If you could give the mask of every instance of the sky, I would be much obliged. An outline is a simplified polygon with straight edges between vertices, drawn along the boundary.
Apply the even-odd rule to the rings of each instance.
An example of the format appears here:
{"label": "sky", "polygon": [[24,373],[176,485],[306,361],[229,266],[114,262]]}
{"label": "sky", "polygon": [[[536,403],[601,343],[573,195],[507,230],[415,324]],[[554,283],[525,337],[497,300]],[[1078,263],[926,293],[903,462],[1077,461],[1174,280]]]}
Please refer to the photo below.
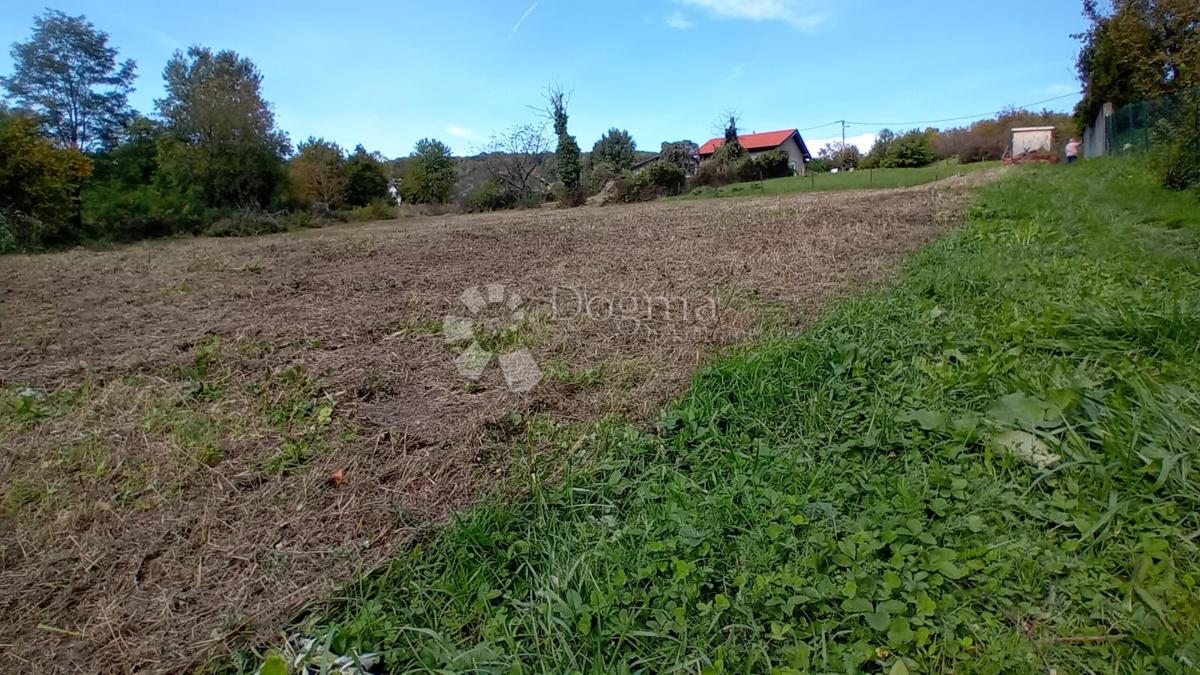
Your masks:
{"label": "sky", "polygon": [[[408,155],[418,138],[439,138],[461,156],[481,151],[495,131],[537,120],[543,90],[553,81],[570,93],[570,129],[586,151],[611,126],[629,130],[640,149],[657,150],[661,142],[688,139],[701,143],[718,134],[723,113],[737,112],[742,132],[800,128],[812,152],[842,133],[835,120],[848,120],[847,137],[866,151],[878,130],[959,125],[971,120],[927,124],[928,120],[988,116],[1004,107],[1058,99],[1033,106],[1069,112],[1078,99],[1074,63],[1079,44],[1069,36],[1084,29],[1080,3],[1075,0],[728,0],[490,0],[287,2],[207,0],[203,2],[6,0],[0,10],[0,45],[28,39],[33,17],[49,6],[73,15],[82,14],[110,36],[110,43],[139,65],[134,107],[149,114],[163,93],[162,69],[173,52],[194,44],[235,51],[254,60],[263,74],[263,93],[274,106],[277,124],[296,142],[316,135],[351,149],[358,143],[391,157]],[[0,50],[0,74],[11,74],[13,62],[7,49]]]}

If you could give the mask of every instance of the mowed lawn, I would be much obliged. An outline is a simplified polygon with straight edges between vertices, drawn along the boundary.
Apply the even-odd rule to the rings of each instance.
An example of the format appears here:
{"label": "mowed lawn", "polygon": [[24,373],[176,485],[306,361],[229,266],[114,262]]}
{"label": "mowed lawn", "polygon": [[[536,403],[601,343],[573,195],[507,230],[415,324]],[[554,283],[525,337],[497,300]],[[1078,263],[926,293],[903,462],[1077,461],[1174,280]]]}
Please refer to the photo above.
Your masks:
{"label": "mowed lawn", "polygon": [[693,199],[754,196],[803,192],[878,189],[909,187],[929,183],[937,180],[1002,166],[1000,162],[985,162],[962,164],[952,161],[937,163],[929,167],[910,169],[867,169],[848,172],[811,174],[801,177],[790,177],[732,184],[720,188],[700,187],[674,199]]}
{"label": "mowed lawn", "polygon": [[897,286],[848,302],[802,336],[783,335],[727,354],[701,374],[651,431],[612,422],[599,425],[587,442],[593,458],[553,485],[537,479],[546,469],[531,465],[527,499],[477,508],[307,616],[302,628],[340,654],[374,652],[388,671],[489,672],[986,672],[990,673],[1195,672],[1200,658],[1200,228],[1196,195],[1164,192],[1140,163],[1115,160],[1016,170],[983,191],[963,228],[919,254]]}

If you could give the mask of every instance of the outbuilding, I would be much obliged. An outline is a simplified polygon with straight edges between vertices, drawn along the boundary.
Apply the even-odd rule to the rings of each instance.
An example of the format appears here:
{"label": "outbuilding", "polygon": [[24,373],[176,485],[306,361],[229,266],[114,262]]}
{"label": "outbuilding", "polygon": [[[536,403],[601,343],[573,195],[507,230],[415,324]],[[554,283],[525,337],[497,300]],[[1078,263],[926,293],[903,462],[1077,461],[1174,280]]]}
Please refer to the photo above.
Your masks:
{"label": "outbuilding", "polygon": [[1032,154],[1051,153],[1053,149],[1055,126],[1043,126],[1041,127],[1021,127],[1012,129],[1012,136],[1011,157],[1018,158]]}

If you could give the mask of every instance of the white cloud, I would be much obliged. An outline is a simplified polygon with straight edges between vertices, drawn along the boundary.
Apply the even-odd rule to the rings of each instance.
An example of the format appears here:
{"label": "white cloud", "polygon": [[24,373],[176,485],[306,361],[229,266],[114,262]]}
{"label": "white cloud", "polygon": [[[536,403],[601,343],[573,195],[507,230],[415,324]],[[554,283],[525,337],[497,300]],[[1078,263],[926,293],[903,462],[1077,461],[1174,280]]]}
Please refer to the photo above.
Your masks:
{"label": "white cloud", "polygon": [[[857,147],[863,154],[867,153],[874,144],[876,139],[876,133],[865,133],[846,137],[846,143]],[[809,150],[815,157],[824,146],[834,143],[840,143],[842,139],[840,135],[832,138],[804,138],[805,142]]]}
{"label": "white cloud", "polygon": [[475,135],[472,130],[458,126],[450,126],[444,131],[449,135],[463,139],[474,139]]}
{"label": "white cloud", "polygon": [[757,21],[782,21],[802,30],[813,30],[825,22],[828,18],[825,12],[818,9],[817,4],[814,0],[676,0],[682,4],[704,8],[716,16],[727,18]]}
{"label": "white cloud", "polygon": [[665,19],[666,25],[677,30],[687,30],[693,28],[696,24],[681,12],[676,11]]}

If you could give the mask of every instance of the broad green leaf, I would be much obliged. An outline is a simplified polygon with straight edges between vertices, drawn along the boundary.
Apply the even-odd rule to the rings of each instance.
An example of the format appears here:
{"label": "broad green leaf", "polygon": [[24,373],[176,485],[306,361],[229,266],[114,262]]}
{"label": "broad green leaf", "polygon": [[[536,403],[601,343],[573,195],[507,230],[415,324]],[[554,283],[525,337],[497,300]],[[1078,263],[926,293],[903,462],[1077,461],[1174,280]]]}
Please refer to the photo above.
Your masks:
{"label": "broad green leaf", "polygon": [[259,671],[259,675],[288,675],[288,667],[284,658],[279,654],[274,652],[269,654]]}

